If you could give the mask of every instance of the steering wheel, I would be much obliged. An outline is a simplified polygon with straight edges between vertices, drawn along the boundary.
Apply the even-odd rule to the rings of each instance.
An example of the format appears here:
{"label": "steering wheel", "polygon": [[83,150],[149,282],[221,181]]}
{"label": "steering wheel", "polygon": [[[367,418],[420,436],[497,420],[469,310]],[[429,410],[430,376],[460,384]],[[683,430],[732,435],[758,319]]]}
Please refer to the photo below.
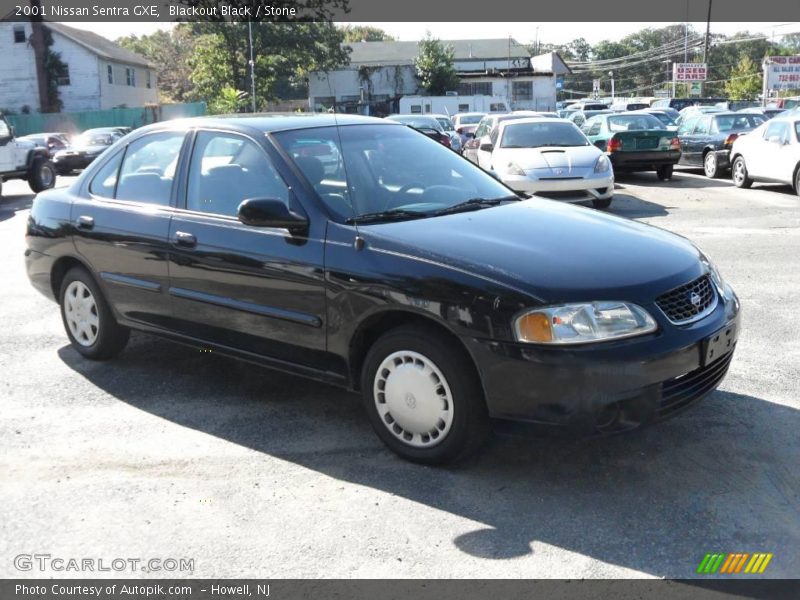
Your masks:
{"label": "steering wheel", "polygon": [[406,193],[410,190],[416,188],[424,190],[426,186],[419,182],[415,181],[404,185],[395,193],[401,194],[399,193]]}

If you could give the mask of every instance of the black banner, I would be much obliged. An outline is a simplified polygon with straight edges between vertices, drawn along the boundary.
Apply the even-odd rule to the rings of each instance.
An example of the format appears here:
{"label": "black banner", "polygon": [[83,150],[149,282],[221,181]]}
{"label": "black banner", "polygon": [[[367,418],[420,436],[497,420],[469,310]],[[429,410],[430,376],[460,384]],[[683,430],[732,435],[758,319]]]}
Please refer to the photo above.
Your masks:
{"label": "black banner", "polygon": [[[337,21],[408,22],[494,22],[513,21],[548,22],[580,20],[594,22],[649,22],[706,21],[708,13],[709,0],[689,0],[688,4],[653,0],[572,0],[568,2],[521,2],[517,0],[494,0],[489,3],[483,2],[410,0],[264,0],[0,0],[0,15],[6,20],[18,21],[38,17],[46,20],[67,22],[108,21],[153,22],[221,20],[262,22],[324,18]],[[743,22],[800,20],[800,2],[783,0],[718,0],[710,5],[712,22]]]}

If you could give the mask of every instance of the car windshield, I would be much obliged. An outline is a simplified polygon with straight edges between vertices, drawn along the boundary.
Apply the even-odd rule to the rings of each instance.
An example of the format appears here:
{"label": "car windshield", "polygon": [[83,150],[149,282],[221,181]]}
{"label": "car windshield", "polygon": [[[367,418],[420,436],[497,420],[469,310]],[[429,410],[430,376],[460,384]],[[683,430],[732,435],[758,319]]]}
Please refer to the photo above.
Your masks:
{"label": "car windshield", "polygon": [[448,118],[444,117],[437,117],[436,119],[445,131],[454,131],[454,128],[452,123]]}
{"label": "car windshield", "polygon": [[532,148],[557,146],[561,147],[584,146],[590,145],[587,139],[573,124],[565,122],[551,122],[524,123],[513,123],[505,126],[500,145],[501,148]]}
{"label": "car windshield", "polygon": [[753,114],[742,114],[740,115],[731,115],[719,116],[715,118],[717,131],[721,133],[736,131],[740,131],[753,128],[766,121],[766,118],[761,115]]}
{"label": "car windshield", "polygon": [[664,113],[651,113],[654,117],[658,119],[663,125],[667,126],[676,125],[675,121],[668,115]]}
{"label": "car windshield", "polygon": [[[498,201],[514,196],[512,192],[489,174],[439,143],[411,129],[392,125],[370,124],[335,127],[311,128],[274,133],[274,137],[292,159],[338,222],[355,220],[363,223],[400,218],[424,218],[471,200]],[[306,151],[310,145],[317,150],[311,155]],[[469,208],[480,208],[481,204],[475,203]]]}
{"label": "car windshield", "polygon": [[415,128],[434,129],[438,131],[442,131],[442,126],[436,118],[432,117],[406,116],[403,115],[399,116],[387,117],[391,120],[405,124]]}
{"label": "car windshield", "polygon": [[113,141],[113,136],[108,133],[97,133],[93,134],[89,133],[84,133],[74,139],[73,145],[78,146],[89,146],[110,145]]}
{"label": "car windshield", "polygon": [[458,120],[459,120],[460,125],[470,125],[479,123],[483,116],[484,115],[467,115],[459,116]]}
{"label": "car windshield", "polygon": [[614,132],[628,131],[632,130],[665,129],[665,126],[656,118],[650,115],[638,114],[640,115],[625,115],[608,117],[608,125],[609,131]]}

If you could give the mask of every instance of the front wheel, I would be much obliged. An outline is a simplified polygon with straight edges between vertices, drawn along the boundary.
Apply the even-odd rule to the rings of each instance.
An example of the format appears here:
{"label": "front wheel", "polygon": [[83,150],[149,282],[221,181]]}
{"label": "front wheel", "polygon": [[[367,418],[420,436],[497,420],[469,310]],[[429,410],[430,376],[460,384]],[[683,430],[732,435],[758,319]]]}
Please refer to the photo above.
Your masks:
{"label": "front wheel", "polygon": [[795,191],[798,196],[800,196],[800,165],[796,168],[795,179]]}
{"label": "front wheel", "polygon": [[74,348],[85,357],[97,360],[104,360],[116,356],[128,342],[130,330],[118,324],[96,283],[85,269],[76,267],[67,272],[62,282],[59,296],[62,319],[68,336]]}
{"label": "front wheel", "polygon": [[673,175],[673,165],[663,165],[658,167],[656,171],[657,176],[659,180],[663,181],[670,180]]}
{"label": "front wheel", "polygon": [[404,459],[426,464],[439,464],[454,461],[479,448],[489,433],[489,422],[478,376],[465,351],[449,340],[416,327],[400,327],[385,334],[369,349],[362,372],[362,390],[364,404],[375,432],[389,448]]}
{"label": "front wheel", "polygon": [[709,151],[705,156],[703,163],[704,167],[704,171],[705,175],[709,178],[716,178],[719,174],[719,166],[717,157],[715,152]]}
{"label": "front wheel", "polygon": [[749,178],[748,173],[744,159],[742,156],[737,156],[732,167],[732,178],[736,187],[743,188],[750,188],[753,183],[753,179]]}
{"label": "front wheel", "polygon": [[34,160],[28,175],[28,182],[30,188],[35,194],[54,187],[56,180],[56,172],[52,162],[43,157],[39,157]]}

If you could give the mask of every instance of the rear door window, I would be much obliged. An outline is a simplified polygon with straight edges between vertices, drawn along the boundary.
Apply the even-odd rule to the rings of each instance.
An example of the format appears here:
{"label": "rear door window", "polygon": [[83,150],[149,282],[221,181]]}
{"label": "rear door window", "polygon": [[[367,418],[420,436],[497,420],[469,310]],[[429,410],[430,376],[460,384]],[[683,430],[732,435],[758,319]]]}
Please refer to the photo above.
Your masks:
{"label": "rear door window", "polygon": [[164,206],[169,205],[180,151],[185,136],[184,132],[163,132],[148,135],[140,138],[128,145],[119,174],[119,179],[116,185],[116,199],[133,201]]}

